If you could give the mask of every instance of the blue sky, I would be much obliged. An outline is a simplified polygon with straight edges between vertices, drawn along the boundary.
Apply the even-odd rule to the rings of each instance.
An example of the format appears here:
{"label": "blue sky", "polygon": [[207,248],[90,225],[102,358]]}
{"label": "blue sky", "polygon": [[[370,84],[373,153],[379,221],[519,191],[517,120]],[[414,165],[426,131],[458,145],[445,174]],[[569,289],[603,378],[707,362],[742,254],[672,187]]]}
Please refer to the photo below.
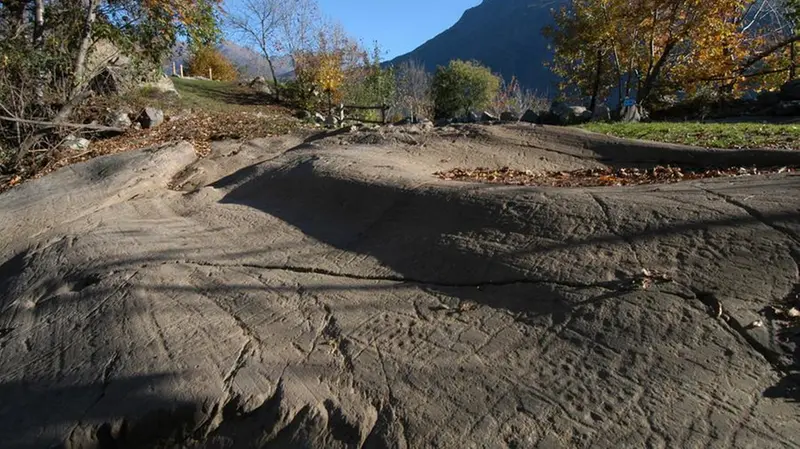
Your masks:
{"label": "blue sky", "polygon": [[340,22],[349,33],[369,47],[375,39],[386,53],[384,57],[389,59],[410,51],[454,24],[461,16],[466,9],[480,4],[482,0],[318,0],[322,11],[328,16]]}

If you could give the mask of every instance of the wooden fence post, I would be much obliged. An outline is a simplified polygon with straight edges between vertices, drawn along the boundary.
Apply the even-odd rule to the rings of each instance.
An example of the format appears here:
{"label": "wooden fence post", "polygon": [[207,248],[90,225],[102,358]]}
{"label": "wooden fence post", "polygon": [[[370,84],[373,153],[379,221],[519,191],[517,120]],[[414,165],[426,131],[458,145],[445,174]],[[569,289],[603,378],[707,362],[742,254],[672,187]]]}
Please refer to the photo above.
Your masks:
{"label": "wooden fence post", "polygon": [[184,76],[184,71],[183,64],[181,64],[180,67],[180,78],[183,78]]}
{"label": "wooden fence post", "polygon": [[210,66],[208,70],[209,74],[209,80],[212,80],[213,82],[213,74],[212,69]]}
{"label": "wooden fence post", "polygon": [[177,74],[176,62],[174,60],[172,63],[172,76],[176,76]]}

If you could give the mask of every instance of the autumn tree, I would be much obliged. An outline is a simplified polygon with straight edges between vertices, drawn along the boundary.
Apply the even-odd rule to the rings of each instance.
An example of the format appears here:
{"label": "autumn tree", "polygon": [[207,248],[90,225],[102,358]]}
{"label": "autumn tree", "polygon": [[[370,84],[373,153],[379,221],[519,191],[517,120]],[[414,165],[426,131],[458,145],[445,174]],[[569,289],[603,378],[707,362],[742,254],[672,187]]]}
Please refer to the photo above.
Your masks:
{"label": "autumn tree", "polygon": [[[213,42],[218,38],[217,15],[220,0],[7,0],[0,3],[0,131],[5,140],[19,149],[15,158],[20,161],[29,150],[43,142],[43,138],[53,133],[90,94],[89,83],[108,62],[98,50],[100,43],[118,50],[111,58],[124,55],[137,61],[136,67],[146,70],[157,65],[172,48],[177,39],[182,38],[193,44]],[[54,125],[34,125],[23,121],[32,120]]]}
{"label": "autumn tree", "polygon": [[439,66],[433,78],[432,87],[435,109],[435,117],[440,118],[451,118],[460,113],[467,114],[476,109],[486,108],[498,93],[500,85],[500,78],[489,69],[473,61],[452,60],[448,66]]}
{"label": "autumn tree", "polygon": [[267,62],[277,95],[281,94],[274,66],[274,55],[279,54],[293,55],[298,52],[308,50],[318,30],[319,11],[315,0],[243,0],[228,12],[225,18],[226,26],[229,32],[261,54]]}
{"label": "autumn tree", "polygon": [[788,66],[775,70],[782,62],[779,56],[797,38],[785,29],[775,33],[774,19],[763,12],[776,10],[763,7],[766,2],[781,0],[722,0],[711,2],[700,0],[571,0],[570,5],[555,12],[555,24],[543,31],[552,41],[556,52],[552,69],[564,79],[564,85],[572,86],[583,96],[591,98],[592,107],[598,97],[605,97],[615,87],[621,97],[635,93],[641,103],[650,104],[662,93],[669,91],[691,92],[708,85],[727,93],[773,82],[764,76],[781,71],[788,71]]}
{"label": "autumn tree", "polygon": [[210,75],[216,80],[223,81],[234,81],[237,77],[237,71],[233,64],[214,46],[210,45],[201,45],[193,48],[188,64],[188,70],[191,76],[202,76],[206,77]]}

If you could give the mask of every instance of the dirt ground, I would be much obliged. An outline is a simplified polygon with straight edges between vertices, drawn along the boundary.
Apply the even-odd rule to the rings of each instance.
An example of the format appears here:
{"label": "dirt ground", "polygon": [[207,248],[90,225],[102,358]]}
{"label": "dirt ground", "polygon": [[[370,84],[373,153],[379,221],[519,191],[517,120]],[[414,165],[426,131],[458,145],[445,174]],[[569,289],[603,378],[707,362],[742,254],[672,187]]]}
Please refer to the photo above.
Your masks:
{"label": "dirt ground", "polygon": [[[293,134],[249,141],[214,142],[209,157],[199,158],[188,143],[101,157],[68,167],[0,194],[0,438],[3,448],[321,448],[365,448],[800,447],[800,298],[800,178],[790,168],[800,166],[800,152],[710,150],[621,140],[574,130],[520,124],[423,129],[413,126]],[[434,174],[460,168],[512,169],[533,174],[602,170],[648,170],[658,165],[691,169],[716,167],[721,177],[642,185],[559,188],[443,179]]]}

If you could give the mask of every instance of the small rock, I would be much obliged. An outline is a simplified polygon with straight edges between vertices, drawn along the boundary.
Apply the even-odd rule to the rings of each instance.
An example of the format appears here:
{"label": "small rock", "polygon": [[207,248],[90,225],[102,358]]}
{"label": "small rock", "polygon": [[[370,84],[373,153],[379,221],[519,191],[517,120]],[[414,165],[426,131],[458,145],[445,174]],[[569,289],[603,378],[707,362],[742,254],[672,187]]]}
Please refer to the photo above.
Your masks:
{"label": "small rock", "polygon": [[131,127],[133,123],[129,115],[129,111],[118,111],[113,113],[109,121],[108,125],[114,127],[125,129]]}
{"label": "small rock", "polygon": [[64,140],[61,145],[62,148],[70,150],[82,150],[88,148],[90,144],[89,140],[84,138],[73,136],[75,135],[69,135]]}
{"label": "small rock", "polygon": [[800,309],[793,307],[787,311],[787,315],[792,318],[796,318],[800,317]]}
{"label": "small rock", "polygon": [[513,112],[507,111],[506,112],[502,112],[500,115],[500,120],[502,121],[511,122],[515,122],[519,120],[519,116]]}
{"label": "small rock", "polygon": [[537,123],[539,120],[539,114],[532,110],[528,109],[523,115],[520,120],[524,122],[531,123]]}
{"label": "small rock", "polygon": [[431,129],[434,127],[434,123],[431,121],[427,119],[422,119],[418,121],[418,123],[422,130],[426,131]]}
{"label": "small rock", "polygon": [[164,114],[162,110],[150,107],[146,107],[140,114],[137,120],[141,125],[144,129],[154,128],[160,125],[164,120]]}

